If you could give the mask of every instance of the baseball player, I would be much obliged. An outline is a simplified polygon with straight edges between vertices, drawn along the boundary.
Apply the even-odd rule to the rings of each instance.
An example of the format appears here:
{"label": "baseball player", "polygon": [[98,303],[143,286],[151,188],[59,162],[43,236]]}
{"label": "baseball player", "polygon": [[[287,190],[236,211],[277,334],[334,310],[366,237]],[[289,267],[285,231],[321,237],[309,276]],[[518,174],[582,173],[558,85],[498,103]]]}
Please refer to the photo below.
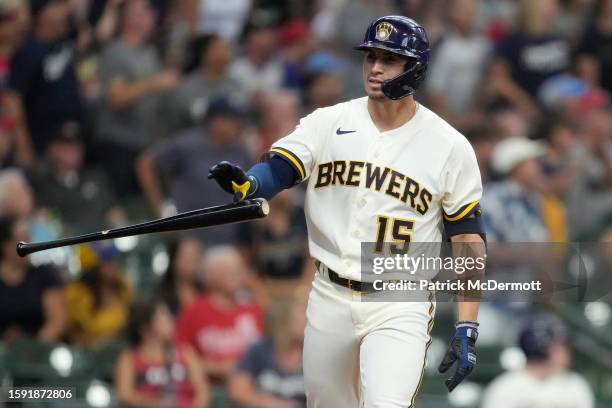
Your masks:
{"label": "baseball player", "polygon": [[[433,300],[425,302],[360,302],[361,294],[371,290],[371,284],[360,281],[360,242],[394,242],[405,250],[410,242],[441,242],[444,236],[455,242],[483,242],[479,203],[482,191],[481,180],[474,152],[467,140],[437,115],[414,100],[413,94],[425,77],[430,51],[426,32],[417,22],[403,16],[384,16],[373,21],[367,29],[364,40],[356,49],[364,51],[363,80],[367,96],[315,111],[303,118],[292,133],[274,143],[266,159],[246,172],[229,162],[222,162],[211,168],[209,175],[238,200],[253,197],[270,198],[283,189],[307,182],[305,209],[311,256],[316,260],[317,270],[309,298],[303,360],[308,406],[330,408],[381,407],[413,407],[422,380],[435,307]],[[439,370],[444,373],[457,361],[457,369],[445,383],[451,392],[471,371],[476,363],[474,351],[478,325],[477,320],[478,302],[458,302],[458,320],[454,337]]]}
{"label": "baseball player", "polygon": [[520,332],[518,343],[526,358],[526,364],[524,368],[503,373],[488,385],[482,400],[481,408],[516,408],[527,407],[550,408],[562,407],[567,408],[592,408],[596,405],[593,392],[585,378],[575,372],[569,370],[572,357],[569,342],[570,338],[568,329],[562,321],[554,315],[547,313],[541,313],[530,318]]}

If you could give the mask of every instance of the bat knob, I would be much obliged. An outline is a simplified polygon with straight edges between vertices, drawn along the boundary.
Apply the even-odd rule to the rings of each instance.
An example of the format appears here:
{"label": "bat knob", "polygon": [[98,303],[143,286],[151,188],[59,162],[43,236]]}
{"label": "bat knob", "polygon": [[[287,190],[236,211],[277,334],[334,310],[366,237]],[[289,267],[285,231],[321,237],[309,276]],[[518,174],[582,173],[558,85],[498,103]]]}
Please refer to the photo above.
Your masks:
{"label": "bat knob", "polygon": [[22,241],[20,241],[17,245],[17,250],[16,248],[17,253],[20,257],[24,257],[28,255],[27,246],[28,244]]}
{"label": "bat knob", "polygon": [[257,201],[259,201],[262,212],[264,216],[267,216],[269,213],[270,209],[269,204],[267,200],[263,198],[258,198]]}

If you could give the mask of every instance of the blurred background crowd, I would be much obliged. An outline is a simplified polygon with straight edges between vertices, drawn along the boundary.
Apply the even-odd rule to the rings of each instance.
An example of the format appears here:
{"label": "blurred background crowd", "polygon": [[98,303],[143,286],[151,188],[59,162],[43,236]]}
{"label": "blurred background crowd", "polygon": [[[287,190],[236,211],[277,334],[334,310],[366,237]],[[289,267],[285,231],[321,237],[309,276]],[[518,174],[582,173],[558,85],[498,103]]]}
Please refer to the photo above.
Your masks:
{"label": "blurred background crowd", "polygon": [[[353,51],[371,20],[384,14],[404,14],[425,25],[433,48],[427,79],[416,98],[466,135],[476,151],[485,190],[482,203],[489,242],[612,242],[612,0],[0,0],[0,385],[62,384],[77,388],[78,399],[59,406],[196,407],[304,407],[300,362],[307,293],[315,268],[307,253],[301,189],[285,191],[272,201],[270,217],[253,223],[199,230],[186,234],[135,237],[42,253],[23,260],[14,253],[19,240],[37,241],[105,229],[227,202],[229,196],[205,176],[211,165],[227,159],[248,168],[279,138],[291,132],[300,118],[313,110],[363,95],[360,52]],[[529,319],[500,320],[483,310],[481,357],[473,381],[447,398],[442,379],[429,368],[422,393],[423,407],[470,406],[503,407],[519,389],[538,396],[542,407],[577,407],[612,406],[612,316],[610,299],[553,311],[535,324]],[[440,307],[429,360],[440,358],[454,320],[452,308]],[[517,366],[522,376],[484,392],[493,377]],[[573,352],[575,375],[567,382],[544,382],[569,369]],[[579,397],[574,405],[545,405],[568,392]],[[512,336],[487,328],[486,319],[513,327]],[[610,273],[611,258],[601,269]]]}

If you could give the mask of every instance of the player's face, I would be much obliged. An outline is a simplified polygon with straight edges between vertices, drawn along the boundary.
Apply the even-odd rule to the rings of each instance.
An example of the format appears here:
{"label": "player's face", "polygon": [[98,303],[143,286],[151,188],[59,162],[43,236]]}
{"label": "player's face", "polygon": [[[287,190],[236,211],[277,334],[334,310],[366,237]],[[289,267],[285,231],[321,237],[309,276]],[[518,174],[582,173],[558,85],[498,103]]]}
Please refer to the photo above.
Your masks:
{"label": "player's face", "polygon": [[386,98],[381,89],[384,81],[394,78],[404,72],[404,68],[407,61],[406,58],[386,51],[377,49],[371,49],[366,52],[363,64],[363,73],[364,87],[367,95],[373,99],[381,99]]}

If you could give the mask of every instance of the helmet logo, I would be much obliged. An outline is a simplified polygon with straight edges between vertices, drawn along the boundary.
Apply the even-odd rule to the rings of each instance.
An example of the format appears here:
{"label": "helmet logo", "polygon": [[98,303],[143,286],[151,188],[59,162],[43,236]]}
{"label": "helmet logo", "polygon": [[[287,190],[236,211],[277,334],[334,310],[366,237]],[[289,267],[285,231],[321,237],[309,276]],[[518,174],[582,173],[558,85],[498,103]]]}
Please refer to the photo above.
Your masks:
{"label": "helmet logo", "polygon": [[388,39],[394,29],[394,28],[391,23],[385,22],[380,22],[376,27],[376,34],[375,38],[380,41],[384,41]]}

